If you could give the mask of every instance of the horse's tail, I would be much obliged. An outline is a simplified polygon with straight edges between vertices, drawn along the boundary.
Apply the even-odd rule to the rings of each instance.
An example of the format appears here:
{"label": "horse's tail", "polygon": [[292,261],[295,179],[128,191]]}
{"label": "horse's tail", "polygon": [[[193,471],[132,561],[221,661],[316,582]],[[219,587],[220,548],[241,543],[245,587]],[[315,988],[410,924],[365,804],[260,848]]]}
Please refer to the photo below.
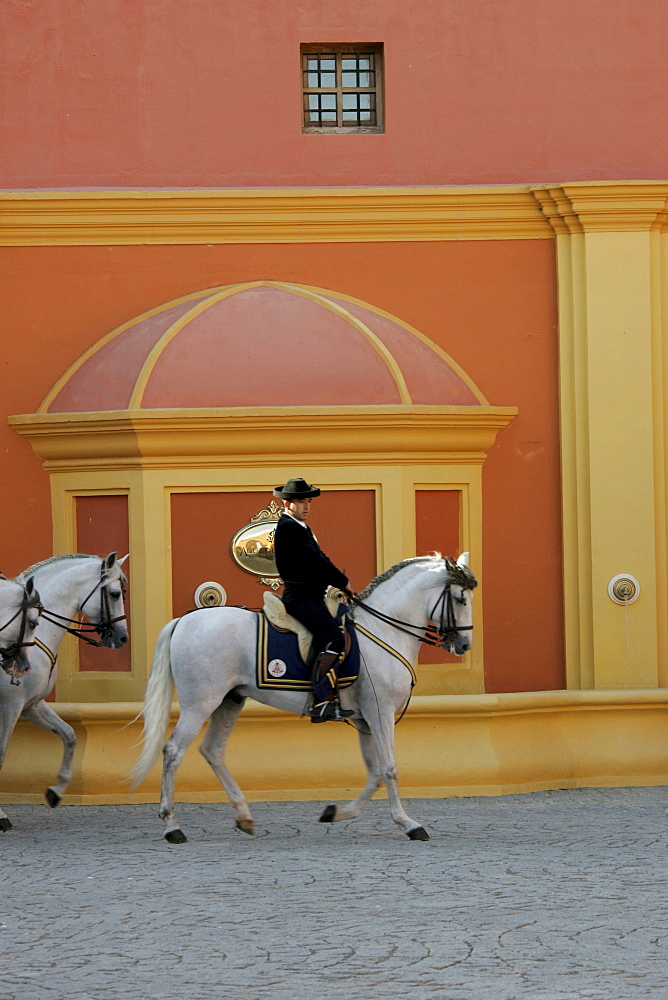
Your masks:
{"label": "horse's tail", "polygon": [[141,752],[138,761],[131,770],[132,782],[131,790],[136,788],[148,774],[161,752],[169,719],[173,689],[173,679],[171,667],[170,648],[172,634],[180,618],[168,622],[160,632],[157,640],[144,700],[144,706],[141,713],[144,723]]}

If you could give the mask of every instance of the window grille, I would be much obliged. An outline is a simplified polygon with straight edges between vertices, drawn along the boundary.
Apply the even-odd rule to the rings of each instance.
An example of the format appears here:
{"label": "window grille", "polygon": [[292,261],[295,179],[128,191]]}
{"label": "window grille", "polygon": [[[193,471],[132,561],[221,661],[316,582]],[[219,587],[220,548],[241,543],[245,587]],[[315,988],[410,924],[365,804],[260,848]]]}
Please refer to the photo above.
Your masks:
{"label": "window grille", "polygon": [[328,46],[302,46],[303,128],[305,132],[333,131],[338,132],[383,132],[382,101],[382,46]]}

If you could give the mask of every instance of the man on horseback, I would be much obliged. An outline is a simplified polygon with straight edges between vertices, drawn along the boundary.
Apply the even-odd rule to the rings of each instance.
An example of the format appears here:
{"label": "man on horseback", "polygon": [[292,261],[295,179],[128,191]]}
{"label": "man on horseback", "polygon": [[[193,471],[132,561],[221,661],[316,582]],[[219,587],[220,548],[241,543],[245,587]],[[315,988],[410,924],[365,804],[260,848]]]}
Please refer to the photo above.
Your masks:
{"label": "man on horseback", "polygon": [[337,678],[336,667],[343,658],[345,639],[343,631],[328,611],[324,602],[325,590],[330,585],[343,590],[350,596],[355,596],[346,575],[336,567],[320,548],[313,533],[306,523],[312,500],[320,494],[320,489],[306,483],[304,479],[296,478],[273,490],[273,495],[283,501],[284,509],[276,527],[274,541],[274,553],[278,572],[284,583],[283,602],[288,612],[313,632],[313,643],[317,654],[313,669],[314,703],[309,712],[312,722],[338,721],[354,714],[341,708],[337,692]]}

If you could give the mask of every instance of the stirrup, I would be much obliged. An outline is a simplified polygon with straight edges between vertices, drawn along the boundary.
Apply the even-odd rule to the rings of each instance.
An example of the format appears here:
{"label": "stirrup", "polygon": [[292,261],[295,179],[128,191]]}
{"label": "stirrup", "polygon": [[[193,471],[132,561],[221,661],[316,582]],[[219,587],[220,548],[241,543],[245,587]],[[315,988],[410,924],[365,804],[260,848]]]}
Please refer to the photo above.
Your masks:
{"label": "stirrup", "polygon": [[312,723],[320,723],[328,721],[342,721],[354,715],[354,711],[343,709],[340,705],[338,699],[334,700],[325,700],[314,705],[309,711],[309,715]]}

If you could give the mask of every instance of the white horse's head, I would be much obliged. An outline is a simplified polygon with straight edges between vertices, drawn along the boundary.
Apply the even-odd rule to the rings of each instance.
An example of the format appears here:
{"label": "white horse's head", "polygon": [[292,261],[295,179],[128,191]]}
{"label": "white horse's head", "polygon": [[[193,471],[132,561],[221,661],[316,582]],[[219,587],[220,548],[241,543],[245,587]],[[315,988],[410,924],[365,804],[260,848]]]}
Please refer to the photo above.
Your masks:
{"label": "white horse's head", "polygon": [[477,585],[477,580],[468,567],[469,553],[464,551],[456,561],[449,557],[444,560],[448,577],[440,608],[441,620],[434,623],[438,626],[444,650],[460,656],[471,648],[472,641],[473,618],[472,613],[473,591]]}
{"label": "white horse's head", "polygon": [[0,626],[0,666],[12,679],[13,683],[18,683],[18,678],[30,671],[30,659],[33,645],[32,634],[38,625],[40,609],[40,601],[39,594],[35,588],[33,578],[29,577],[24,585],[1,577],[0,582]]}
{"label": "white horse's head", "polygon": [[121,559],[117,560],[117,552],[112,552],[102,561],[99,584],[82,602],[80,609],[97,629],[102,645],[115,650],[129,641],[124,604],[127,583],[127,579],[121,568],[122,563],[127,559],[127,555]]}

